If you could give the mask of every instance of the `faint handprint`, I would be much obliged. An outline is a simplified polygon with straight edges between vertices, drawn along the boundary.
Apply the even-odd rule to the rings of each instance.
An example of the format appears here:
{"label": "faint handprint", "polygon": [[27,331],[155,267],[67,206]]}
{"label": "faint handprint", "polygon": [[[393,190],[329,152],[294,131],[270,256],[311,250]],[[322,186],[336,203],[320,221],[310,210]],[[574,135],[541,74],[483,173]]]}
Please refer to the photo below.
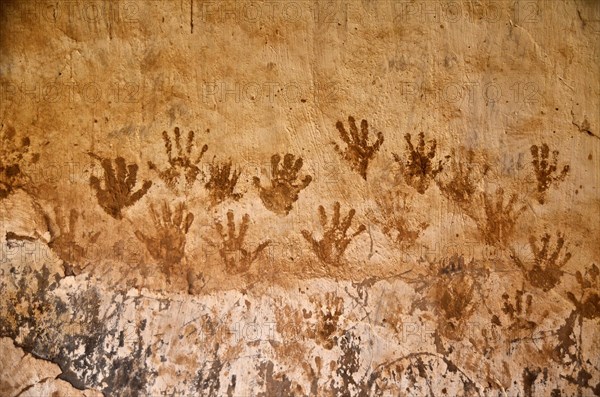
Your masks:
{"label": "faint handprint", "polygon": [[184,190],[191,188],[201,171],[198,164],[209,147],[205,144],[201,149],[196,159],[192,159],[192,152],[194,145],[194,131],[189,131],[185,144],[185,148],[182,147],[181,133],[179,127],[174,127],[174,138],[177,151],[177,156],[173,156],[172,140],[166,130],[162,134],[168,159],[169,167],[161,171],[158,168],[153,162],[148,162],[150,169],[158,171],[160,178],[165,182],[167,186],[173,190],[177,190],[180,183],[180,178],[183,174],[185,181],[184,186]]}
{"label": "faint handprint", "polygon": [[[248,214],[243,215],[237,236],[233,210],[227,211],[227,233],[221,222],[215,222],[215,227],[223,242],[219,246],[219,254],[225,265],[226,272],[230,274],[237,274],[247,272],[252,264],[263,250],[270,244],[270,240],[263,241],[252,252],[244,247],[244,242],[249,225],[250,217]],[[216,244],[208,242],[212,245]]]}
{"label": "faint handprint", "polygon": [[[66,276],[72,276],[80,274],[83,269],[88,265],[84,262],[87,249],[77,243],[77,235],[76,230],[80,213],[75,209],[71,209],[69,213],[69,219],[68,226],[64,223],[63,214],[59,206],[55,206],[56,222],[58,228],[57,232],[51,228],[51,234],[52,238],[48,245],[63,262],[63,266]],[[89,244],[95,244],[101,232],[84,232],[80,234],[88,239]]]}
{"label": "faint handprint", "polygon": [[152,181],[145,181],[140,189],[133,191],[136,184],[138,167],[135,163],[127,165],[125,159],[119,156],[115,160],[116,171],[113,167],[110,159],[100,157],[92,153],[88,153],[94,158],[100,161],[104,171],[104,188],[101,187],[100,180],[95,176],[91,176],[90,181],[91,187],[96,191],[96,195],[100,206],[110,215],[116,219],[122,219],[122,210],[138,201],[142,197],[144,196],[152,185]]}
{"label": "faint handprint", "polygon": [[28,176],[23,172],[22,167],[28,160],[35,164],[39,158],[39,154],[33,154],[31,158],[27,158],[30,146],[30,139],[26,137],[21,138],[20,142],[16,142],[16,132],[13,126],[8,126],[0,138],[0,199],[5,198],[16,189],[24,187],[30,180]]}
{"label": "faint handprint", "polygon": [[311,183],[312,179],[311,175],[306,175],[299,184],[297,181],[298,174],[303,164],[302,158],[300,157],[294,161],[294,155],[288,153],[284,157],[282,166],[280,168],[281,157],[278,153],[271,157],[271,186],[265,188],[261,186],[260,178],[254,176],[253,181],[254,185],[258,188],[260,197],[265,207],[276,214],[283,215],[287,215],[292,208],[293,203],[297,201],[299,192],[305,188]]}
{"label": "faint handprint", "polygon": [[378,132],[376,141],[370,146],[368,142],[369,138],[369,128],[367,120],[363,119],[361,122],[361,131],[359,132],[354,117],[348,116],[348,123],[350,131],[350,136],[341,121],[336,122],[336,126],[343,141],[348,145],[343,151],[336,142],[334,148],[345,160],[349,162],[352,169],[360,174],[363,179],[367,180],[367,170],[369,162],[375,155],[384,141],[383,133]]}
{"label": "faint handprint", "polygon": [[355,214],[355,210],[351,209],[345,219],[340,222],[340,203],[335,201],[333,211],[333,217],[331,222],[331,226],[327,226],[327,218],[324,207],[322,205],[318,207],[320,222],[324,230],[323,238],[319,241],[313,237],[312,233],[306,230],[302,230],[302,235],[311,245],[314,252],[321,261],[329,265],[338,266],[342,264],[344,254],[349,244],[353,238],[366,230],[365,226],[361,224],[355,232],[347,237],[347,234]]}
{"label": "faint handprint", "polygon": [[173,212],[166,201],[161,204],[161,214],[151,204],[150,208],[150,213],[155,229],[154,236],[150,237],[145,235],[142,231],[136,230],[135,235],[140,241],[144,243],[151,256],[160,263],[163,272],[169,277],[174,266],[181,264],[185,254],[186,236],[194,220],[194,216],[191,212],[186,214],[185,204],[181,203],[176,206]]}
{"label": "faint handprint", "polygon": [[524,275],[525,279],[529,281],[533,287],[539,288],[546,292],[555,287],[560,281],[563,275],[562,269],[571,257],[571,252],[566,252],[560,260],[561,251],[565,243],[564,235],[559,232],[557,234],[556,245],[552,252],[549,251],[550,235],[546,233],[541,237],[542,245],[540,249],[537,245],[536,238],[531,236],[529,241],[534,257],[534,262],[532,267],[526,266],[516,254],[511,255],[516,265],[520,268]]}
{"label": "faint handprint", "polygon": [[490,245],[494,245],[499,244],[503,246],[507,244],[514,231],[515,225],[518,218],[524,210],[525,206],[520,206],[516,209],[518,198],[516,194],[512,194],[505,204],[504,191],[502,188],[497,188],[495,195],[495,201],[491,196],[486,193],[482,193],[482,197],[484,209],[484,217],[475,217],[478,227],[482,234],[486,243]]}

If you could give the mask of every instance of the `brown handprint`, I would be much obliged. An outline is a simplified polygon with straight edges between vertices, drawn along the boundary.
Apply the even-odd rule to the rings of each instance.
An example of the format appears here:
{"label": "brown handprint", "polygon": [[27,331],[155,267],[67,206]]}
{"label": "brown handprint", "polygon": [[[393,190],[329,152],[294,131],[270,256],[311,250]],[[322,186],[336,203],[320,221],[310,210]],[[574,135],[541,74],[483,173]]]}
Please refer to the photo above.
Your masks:
{"label": "brown handprint", "polygon": [[429,288],[428,295],[429,302],[438,314],[438,331],[447,338],[455,340],[461,340],[465,334],[465,325],[475,310],[476,303],[474,300],[476,288],[478,281],[473,275],[474,262],[466,263],[462,255],[455,254],[449,258],[443,260],[437,264],[436,269],[435,280]]}
{"label": "brown handprint", "polygon": [[180,127],[174,127],[174,133],[175,143],[177,150],[177,156],[173,158],[173,153],[172,142],[166,130],[162,134],[168,159],[169,167],[163,171],[159,171],[157,166],[153,162],[148,162],[150,169],[158,171],[161,178],[171,190],[176,190],[180,182],[180,177],[183,173],[185,181],[185,189],[191,188],[201,171],[197,164],[200,162],[204,154],[208,149],[207,144],[203,145],[199,154],[195,160],[191,159],[192,155],[192,151],[194,144],[194,131],[190,130],[185,143],[185,149],[182,147]]}
{"label": "brown handprint", "polygon": [[360,224],[356,232],[349,236],[346,235],[350,227],[356,210],[351,209],[345,219],[340,222],[340,203],[335,201],[333,211],[334,211],[331,226],[327,227],[327,218],[324,207],[322,205],[318,207],[320,222],[325,231],[322,240],[316,240],[309,231],[305,230],[301,232],[303,236],[311,245],[315,253],[321,261],[327,264],[339,267],[342,263],[344,253],[352,239],[353,238],[366,230],[365,226]]}
{"label": "brown handprint", "polygon": [[[51,230],[52,239],[49,243],[49,246],[63,262],[64,271],[66,276],[71,276],[78,275],[85,268],[86,264],[81,263],[86,254],[86,249],[77,243],[76,232],[79,215],[76,209],[71,209],[69,216],[69,221],[68,226],[65,224],[62,212],[59,207],[55,207],[56,219],[56,223],[58,227],[58,231]],[[96,242],[101,232],[89,232],[81,234],[92,244]]]}
{"label": "brown handprint", "polygon": [[549,252],[550,235],[546,233],[541,237],[542,246],[540,250],[537,246],[535,237],[531,236],[529,241],[534,257],[534,264],[530,269],[520,260],[516,254],[511,255],[514,261],[524,274],[525,278],[529,281],[532,286],[539,288],[546,292],[555,287],[560,281],[563,275],[562,269],[571,257],[571,252],[566,252],[561,260],[559,260],[560,253],[563,248],[565,242],[562,234],[558,231],[556,245],[552,253]]}
{"label": "brown handprint", "polygon": [[280,168],[281,157],[278,153],[271,157],[271,187],[263,188],[258,177],[253,178],[254,185],[259,189],[259,195],[265,207],[276,214],[283,215],[287,215],[292,208],[293,203],[297,201],[299,192],[305,188],[311,183],[312,179],[311,175],[306,175],[299,184],[297,183],[298,173],[302,167],[303,161],[301,157],[294,161],[294,155],[288,153],[284,157],[282,166]]}
{"label": "brown handprint", "polygon": [[342,298],[333,293],[327,292],[324,297],[318,295],[312,296],[308,299],[315,305],[315,310],[317,314],[317,328],[315,334],[315,338],[318,343],[323,345],[326,349],[330,350],[336,345],[336,339],[334,336],[338,331],[338,324],[340,317],[344,311],[344,302]]}
{"label": "brown handprint", "polygon": [[215,164],[214,162],[209,166],[210,174],[210,180],[205,184],[205,188],[209,190],[209,196],[211,203],[210,207],[213,207],[224,201],[228,198],[230,198],[236,201],[242,197],[242,194],[233,192],[242,170],[232,170],[232,162],[229,161],[221,164]]}
{"label": "brown handprint", "polygon": [[576,279],[581,289],[580,297],[578,298],[571,292],[567,292],[567,295],[570,301],[575,305],[577,314],[584,318],[592,320],[596,318],[600,317],[600,293],[599,289],[600,283],[600,270],[594,263],[592,266],[586,268],[583,274],[579,271],[576,272]]}
{"label": "brown handprint", "polygon": [[536,176],[537,182],[537,199],[540,204],[544,204],[545,200],[546,192],[552,184],[557,184],[565,179],[570,169],[569,165],[565,165],[559,175],[557,172],[558,154],[560,153],[556,150],[552,151],[552,160],[549,159],[550,155],[550,150],[547,144],[543,143],[540,149],[537,145],[531,145],[531,153],[533,158],[532,162]]}
{"label": "brown handprint", "polygon": [[421,234],[429,225],[427,222],[417,221],[411,207],[407,201],[407,195],[399,192],[394,192],[390,191],[378,195],[375,200],[380,210],[381,216],[375,216],[375,221],[381,224],[383,232],[387,236],[395,243],[400,245],[407,244],[414,244]]}
{"label": "brown handprint", "polygon": [[369,161],[374,157],[384,140],[383,134],[380,132],[377,133],[377,139],[373,145],[368,145],[369,133],[368,123],[364,118],[361,122],[361,128],[360,135],[354,117],[350,116],[348,118],[350,136],[341,121],[336,122],[336,126],[342,139],[348,146],[342,151],[338,144],[334,142],[334,148],[345,160],[349,162],[352,169],[360,174],[363,179],[367,180],[367,170]]}
{"label": "brown handprint", "polygon": [[[532,316],[531,312],[533,300],[533,295],[525,292],[524,290],[516,290],[514,300],[511,300],[509,294],[505,292],[502,296],[503,302],[502,312],[508,316],[508,321],[510,321],[508,328],[514,335],[516,337],[523,334],[530,335],[532,330],[536,327],[536,323],[530,320]],[[502,325],[498,316],[494,316],[492,322],[498,325]]]}
{"label": "brown handprint", "polygon": [[[16,189],[21,188],[29,182],[29,177],[23,173],[21,166],[27,162],[26,156],[29,153],[30,139],[24,136],[18,144],[15,138],[16,132],[13,126],[8,126],[0,140],[0,199],[5,198]],[[30,161],[33,163],[37,162],[39,155],[34,153]]]}
{"label": "brown handprint", "polygon": [[495,194],[495,201],[491,196],[486,193],[481,193],[485,213],[483,218],[475,219],[486,243],[490,245],[500,244],[501,245],[506,245],[509,238],[513,235],[515,225],[518,218],[526,207],[515,208],[518,198],[516,194],[512,194],[506,204],[504,198],[504,189],[498,188]]}
{"label": "brown handprint", "polygon": [[[227,232],[225,232],[223,225],[217,221],[215,225],[217,231],[221,237],[222,243],[219,248],[219,253],[225,265],[225,270],[230,274],[234,274],[243,273],[249,270],[251,264],[264,249],[270,244],[270,239],[259,244],[255,250],[251,252],[243,247],[246,234],[249,226],[250,216],[246,213],[242,218],[237,237],[236,235],[234,217],[233,211],[229,210],[227,213]],[[214,244],[209,242],[213,246]]]}
{"label": "brown handprint", "polygon": [[405,137],[408,147],[408,158],[405,162],[398,154],[393,154],[395,161],[399,164],[406,183],[415,189],[419,194],[424,194],[431,182],[442,169],[442,164],[441,160],[435,165],[433,161],[436,154],[437,143],[435,139],[429,141],[430,146],[427,152],[423,131],[419,135],[419,142],[416,150],[411,141],[411,135],[407,133]]}
{"label": "brown handprint", "polygon": [[169,276],[174,265],[180,264],[184,257],[185,253],[186,236],[194,220],[194,215],[190,213],[185,214],[186,210],[185,206],[182,202],[176,206],[174,211],[171,211],[168,202],[162,202],[160,215],[153,205],[150,206],[150,214],[153,222],[156,229],[154,237],[149,237],[139,230],[135,230],[135,235],[140,241],[144,243],[151,256],[161,264],[164,273]]}
{"label": "brown handprint", "polygon": [[466,150],[462,148],[457,151],[453,149],[450,162],[450,174],[448,178],[440,180],[436,178],[436,183],[444,196],[458,205],[463,211],[470,212],[477,189],[478,182],[486,175],[490,167],[486,164],[480,167],[475,161],[475,153],[472,149]]}
{"label": "brown handprint", "polygon": [[90,184],[95,191],[100,206],[110,215],[116,219],[122,219],[122,210],[138,201],[142,197],[144,196],[152,185],[152,181],[145,181],[140,189],[134,192],[133,191],[136,184],[138,167],[135,163],[127,165],[124,158],[118,156],[115,160],[116,170],[113,167],[110,159],[100,157],[92,153],[88,154],[100,161],[104,171],[104,188],[101,187],[100,180],[95,176],[90,176]]}

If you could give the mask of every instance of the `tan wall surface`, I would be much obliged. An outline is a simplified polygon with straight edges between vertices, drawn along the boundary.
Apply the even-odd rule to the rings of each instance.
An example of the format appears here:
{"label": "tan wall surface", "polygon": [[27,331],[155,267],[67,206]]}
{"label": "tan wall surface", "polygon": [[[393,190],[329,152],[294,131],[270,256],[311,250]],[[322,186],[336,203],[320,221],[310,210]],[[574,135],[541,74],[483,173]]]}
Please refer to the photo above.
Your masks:
{"label": "tan wall surface", "polygon": [[3,1],[0,6],[0,353],[0,395],[215,396],[600,396],[600,129],[600,3],[595,1],[414,1],[372,0],[332,1],[75,0]]}

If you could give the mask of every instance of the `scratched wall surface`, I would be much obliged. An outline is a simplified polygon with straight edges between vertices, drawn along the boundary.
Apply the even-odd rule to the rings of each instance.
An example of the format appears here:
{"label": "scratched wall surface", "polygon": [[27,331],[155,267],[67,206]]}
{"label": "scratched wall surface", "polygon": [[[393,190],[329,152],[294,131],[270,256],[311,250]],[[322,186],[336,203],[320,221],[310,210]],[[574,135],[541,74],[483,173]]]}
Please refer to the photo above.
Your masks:
{"label": "scratched wall surface", "polygon": [[328,1],[77,0],[2,1],[0,7],[0,396],[600,396],[600,3],[593,1],[402,1],[384,0]]}

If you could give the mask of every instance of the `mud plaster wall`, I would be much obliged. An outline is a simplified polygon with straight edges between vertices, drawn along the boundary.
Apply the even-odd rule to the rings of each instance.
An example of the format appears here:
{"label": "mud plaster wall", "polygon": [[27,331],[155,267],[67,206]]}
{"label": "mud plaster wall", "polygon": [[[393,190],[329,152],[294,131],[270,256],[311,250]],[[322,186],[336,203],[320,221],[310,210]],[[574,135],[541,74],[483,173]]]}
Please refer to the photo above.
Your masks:
{"label": "mud plaster wall", "polygon": [[451,1],[447,2],[345,1],[5,1],[1,2],[0,71],[0,229],[0,394],[4,396],[186,396],[600,396],[599,299],[599,61],[600,5],[593,1]]}

